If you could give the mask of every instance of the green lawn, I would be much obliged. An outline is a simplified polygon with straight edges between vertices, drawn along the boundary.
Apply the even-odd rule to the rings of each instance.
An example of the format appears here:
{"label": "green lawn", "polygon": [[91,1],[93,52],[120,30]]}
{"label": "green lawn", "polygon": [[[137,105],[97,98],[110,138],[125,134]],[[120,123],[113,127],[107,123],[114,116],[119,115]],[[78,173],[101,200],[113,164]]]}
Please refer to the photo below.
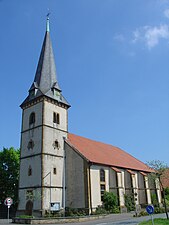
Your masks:
{"label": "green lawn", "polygon": [[[169,220],[165,219],[159,219],[161,218],[157,219],[154,219],[154,225],[169,225]],[[152,225],[152,221],[150,220],[148,221],[147,221],[139,223],[139,225]]]}

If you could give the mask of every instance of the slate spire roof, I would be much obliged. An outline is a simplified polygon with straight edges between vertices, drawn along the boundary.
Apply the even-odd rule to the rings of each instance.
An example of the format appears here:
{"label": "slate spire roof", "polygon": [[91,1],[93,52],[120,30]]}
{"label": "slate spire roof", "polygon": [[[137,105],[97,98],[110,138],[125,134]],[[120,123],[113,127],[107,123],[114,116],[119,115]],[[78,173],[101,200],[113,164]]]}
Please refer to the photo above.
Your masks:
{"label": "slate spire roof", "polygon": [[[41,92],[45,94],[46,93],[50,90],[53,85],[55,85],[56,89],[61,90],[59,87],[56,77],[56,69],[54,56],[51,42],[50,37],[49,27],[47,26],[48,30],[47,28],[44,39],[40,56],[36,72],[34,82],[31,87],[31,88],[34,87],[34,83],[36,83],[39,88],[41,91]],[[47,19],[47,24],[49,23],[49,19]]]}
{"label": "slate spire roof", "polygon": [[29,90],[29,95],[22,104],[21,106],[26,103],[36,98],[37,97],[44,95],[64,104],[68,106],[69,108],[69,104],[63,96],[61,92],[62,92],[59,86],[57,78],[55,60],[51,41],[50,36],[49,21],[49,17],[47,17],[46,26],[46,30],[44,39],[37,67],[34,80]]}

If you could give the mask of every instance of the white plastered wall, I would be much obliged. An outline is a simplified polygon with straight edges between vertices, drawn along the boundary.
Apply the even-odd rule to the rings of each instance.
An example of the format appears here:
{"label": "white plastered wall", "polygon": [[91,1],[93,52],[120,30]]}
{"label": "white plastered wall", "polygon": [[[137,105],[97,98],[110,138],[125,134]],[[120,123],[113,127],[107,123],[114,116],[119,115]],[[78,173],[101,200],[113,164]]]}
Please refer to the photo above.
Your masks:
{"label": "white plastered wall", "polygon": [[[19,203],[18,210],[25,210],[26,204],[27,201],[30,200],[33,202],[33,210],[40,210],[41,208],[41,198],[42,200],[41,189],[39,188],[30,188],[28,189],[23,189],[19,190]],[[32,191],[33,193],[33,197],[29,198],[27,198],[27,191]]]}
{"label": "white plastered wall", "polygon": [[[41,194],[41,189],[36,188],[36,187],[41,186],[41,156],[36,154],[41,154],[41,146],[42,128],[40,127],[42,120],[42,112],[41,114],[42,108],[42,102],[38,102],[40,103],[33,105],[30,107],[23,110],[22,126],[21,141],[21,160],[20,164],[19,191],[19,204],[18,209],[21,210],[25,210],[26,203],[29,199],[26,199],[26,192],[30,190],[34,192],[35,193],[37,193],[37,189]],[[34,210],[39,210],[41,207],[41,200],[40,198],[36,198],[32,200],[34,205],[34,207],[33,205]],[[29,124],[29,119],[32,112],[36,113],[35,114],[35,123],[32,128]],[[28,144],[30,140],[33,140],[34,144],[34,145],[33,149],[28,149]],[[28,171],[30,167],[32,170],[32,175],[28,177]],[[31,157],[28,156],[33,156]]]}
{"label": "white plastered wall", "polygon": [[92,165],[90,168],[91,185],[91,194],[92,208],[95,208],[99,206],[100,205],[102,205],[101,199],[100,184],[100,169],[104,169],[105,173],[105,179],[106,191],[109,191],[109,168],[107,167],[102,166]]}
{"label": "white plastered wall", "polygon": [[151,204],[151,193],[149,187],[148,177],[146,176],[144,176],[145,183],[147,198],[147,203],[150,204]]}
{"label": "white plastered wall", "polygon": [[[43,190],[44,197],[39,200],[35,198],[34,200],[34,209],[41,209],[41,199],[43,203],[42,209],[49,209],[49,202],[59,202],[62,207],[63,203],[62,197],[63,183],[63,159],[64,153],[63,148],[64,144],[64,137],[67,138],[67,109],[63,108],[48,101],[43,101],[29,107],[23,110],[22,128],[21,141],[21,158],[20,181],[19,188],[27,188],[19,190],[19,196],[20,200],[19,205],[19,210],[25,210],[27,199],[24,197],[26,190],[32,190],[35,192],[38,188],[42,193],[41,184],[47,186]],[[60,117],[60,124],[53,124],[53,113],[59,113]],[[30,116],[33,111],[35,114],[35,123],[30,126],[29,121]],[[33,149],[28,149],[28,144],[31,139],[34,143]],[[32,175],[28,177],[28,167],[31,166],[32,170]],[[59,143],[59,148],[54,147],[54,142],[57,140]],[[56,174],[53,174],[53,169],[56,168]],[[50,189],[50,183],[53,186]],[[30,156],[34,157],[26,158]],[[50,173],[50,175],[46,174]],[[33,187],[37,186],[37,188]]]}
{"label": "white plastered wall", "polygon": [[[32,106],[23,110],[22,126],[21,143],[21,158],[27,156],[35,154],[41,153],[41,145],[42,131],[42,127],[38,127],[42,124],[42,102],[39,102],[39,103]],[[30,127],[29,122],[29,120],[31,113],[35,112],[35,123],[34,125]],[[34,144],[34,148],[30,150],[28,150],[28,144],[30,140],[33,140]],[[32,128],[34,129],[29,129]]]}
{"label": "white plastered wall", "polygon": [[[60,207],[64,207],[63,198],[63,183],[64,175],[63,171],[64,163],[64,140],[67,136],[67,109],[61,107],[50,102],[46,101],[44,103],[44,125],[45,125],[43,129],[43,153],[45,154],[43,157],[43,170],[42,177],[43,181],[42,182],[45,187],[43,191],[44,195],[43,205],[43,209],[50,209],[49,206],[50,206],[50,202],[55,202],[60,203]],[[59,114],[60,122],[59,124],[53,123],[53,115],[54,113]],[[55,141],[58,141],[59,145],[58,149],[55,145],[54,146]],[[56,170],[56,174],[54,174],[54,167]],[[49,187],[52,186],[52,188]]]}
{"label": "white plastered wall", "polygon": [[125,205],[124,195],[125,193],[124,178],[124,171],[120,171],[122,172],[117,172],[117,180],[119,192],[119,203],[121,207],[124,207]]}
{"label": "white plastered wall", "polygon": [[138,190],[138,175],[136,171],[133,171],[133,174],[131,174],[132,179],[132,183],[134,191],[135,204],[138,205],[139,205],[139,200],[138,193],[139,195]]}

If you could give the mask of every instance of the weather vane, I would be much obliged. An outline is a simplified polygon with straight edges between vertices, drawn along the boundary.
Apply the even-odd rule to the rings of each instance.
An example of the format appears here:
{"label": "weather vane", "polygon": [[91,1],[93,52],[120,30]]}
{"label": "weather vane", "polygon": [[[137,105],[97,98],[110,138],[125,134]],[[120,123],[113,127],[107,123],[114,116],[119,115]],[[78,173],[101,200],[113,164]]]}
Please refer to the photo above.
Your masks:
{"label": "weather vane", "polygon": [[48,12],[46,16],[48,20],[49,18],[50,13],[51,14],[48,8]]}

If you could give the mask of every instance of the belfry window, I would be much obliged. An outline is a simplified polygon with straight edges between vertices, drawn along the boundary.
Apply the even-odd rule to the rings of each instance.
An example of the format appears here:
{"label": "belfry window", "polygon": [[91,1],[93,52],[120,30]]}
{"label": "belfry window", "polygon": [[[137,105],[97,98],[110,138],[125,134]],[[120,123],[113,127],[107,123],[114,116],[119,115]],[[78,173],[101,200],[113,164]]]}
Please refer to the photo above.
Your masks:
{"label": "belfry window", "polygon": [[33,125],[35,122],[35,113],[33,111],[30,115],[29,120],[29,125]]}
{"label": "belfry window", "polygon": [[60,117],[59,113],[55,113],[54,111],[53,116],[53,123],[60,124]]}

